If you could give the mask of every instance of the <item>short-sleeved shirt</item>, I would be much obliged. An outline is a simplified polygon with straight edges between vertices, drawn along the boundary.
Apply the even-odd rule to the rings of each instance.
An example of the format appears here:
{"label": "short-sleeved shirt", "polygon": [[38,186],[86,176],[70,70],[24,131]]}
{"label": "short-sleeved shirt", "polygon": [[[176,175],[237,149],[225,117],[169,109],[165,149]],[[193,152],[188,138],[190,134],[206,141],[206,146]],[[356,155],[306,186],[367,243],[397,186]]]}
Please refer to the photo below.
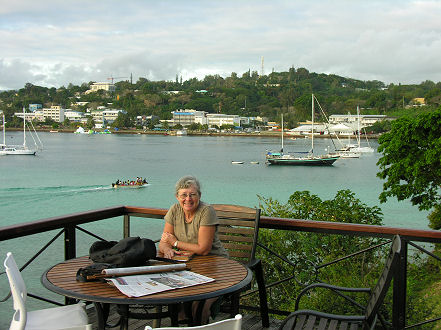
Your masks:
{"label": "short-sleeved shirt", "polygon": [[212,206],[204,203],[200,201],[193,218],[192,222],[188,223],[185,222],[185,215],[181,206],[177,203],[171,206],[164,218],[166,222],[172,225],[174,229],[174,234],[179,241],[187,242],[189,243],[198,244],[198,235],[200,226],[216,226],[211,250],[209,254],[218,255],[228,257],[228,254],[218,237],[218,227],[219,221]]}

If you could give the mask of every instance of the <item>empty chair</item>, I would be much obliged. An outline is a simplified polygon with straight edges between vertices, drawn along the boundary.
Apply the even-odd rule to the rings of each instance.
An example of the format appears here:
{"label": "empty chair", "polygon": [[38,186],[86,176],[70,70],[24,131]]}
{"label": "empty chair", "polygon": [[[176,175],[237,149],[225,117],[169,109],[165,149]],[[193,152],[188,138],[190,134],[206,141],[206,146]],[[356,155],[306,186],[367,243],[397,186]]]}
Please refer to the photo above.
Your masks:
{"label": "empty chair", "polygon": [[[164,330],[185,329],[202,329],[225,330],[240,330],[241,328],[242,320],[242,316],[241,314],[237,314],[234,318],[218,321],[210,324],[198,326],[190,327],[170,327],[160,328]],[[145,330],[151,330],[153,329],[149,326],[145,326]]]}
{"label": "empty chair", "polygon": [[[377,283],[373,290],[369,288],[352,288],[340,287],[322,283],[311,284],[301,291],[297,298],[295,306],[296,311],[290,314],[283,322],[279,330],[305,329],[373,329],[377,320],[377,314],[390,285],[395,269],[399,266],[401,249],[401,238],[397,234],[393,239],[391,249],[383,270]],[[342,297],[346,297],[342,292],[364,292],[370,295],[368,303],[360,315],[341,315],[331,314],[313,310],[298,310],[299,301],[301,297],[312,289],[317,287],[329,289],[332,291],[339,292]],[[353,303],[353,301],[347,298],[347,303]]]}
{"label": "empty chair", "polygon": [[52,329],[67,330],[92,330],[91,324],[88,324],[88,317],[85,311],[84,303],[44,309],[29,312],[26,310],[27,290],[19,269],[15,261],[11,252],[8,251],[4,264],[10,285],[14,308],[15,312],[10,326],[10,330],[48,330]]}

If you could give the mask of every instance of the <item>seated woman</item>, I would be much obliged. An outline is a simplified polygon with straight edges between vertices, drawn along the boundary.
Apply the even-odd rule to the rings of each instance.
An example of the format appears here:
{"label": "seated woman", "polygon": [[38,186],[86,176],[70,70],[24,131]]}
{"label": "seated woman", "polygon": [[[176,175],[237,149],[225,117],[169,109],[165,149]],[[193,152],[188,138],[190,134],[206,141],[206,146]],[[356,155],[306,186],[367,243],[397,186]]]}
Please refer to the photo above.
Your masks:
{"label": "seated woman", "polygon": [[[201,193],[200,183],[194,176],[184,176],[176,182],[175,191],[175,195],[178,202],[171,207],[165,216],[165,223],[163,233],[159,245],[159,249],[165,258],[171,258],[176,254],[178,250],[183,250],[191,252],[197,255],[204,255],[213,254],[228,257],[228,253],[222,245],[218,237],[218,233],[217,226],[219,222],[213,207],[200,201]],[[210,312],[210,307],[217,298],[207,300],[202,313],[202,324],[207,323]],[[197,303],[193,303],[193,317],[197,307]]]}

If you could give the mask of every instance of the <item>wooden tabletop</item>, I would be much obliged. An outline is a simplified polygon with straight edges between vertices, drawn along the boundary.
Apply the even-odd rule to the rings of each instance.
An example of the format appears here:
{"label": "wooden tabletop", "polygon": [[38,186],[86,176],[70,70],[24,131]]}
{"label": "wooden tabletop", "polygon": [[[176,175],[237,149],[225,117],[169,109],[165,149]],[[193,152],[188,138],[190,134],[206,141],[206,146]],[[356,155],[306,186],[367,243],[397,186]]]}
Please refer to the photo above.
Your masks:
{"label": "wooden tabletop", "polygon": [[141,297],[134,298],[126,296],[113,286],[104,282],[80,282],[76,281],[76,274],[79,268],[86,267],[93,262],[86,256],[79,258],[68,260],[52,267],[43,274],[41,280],[43,285],[50,290],[64,296],[94,302],[122,304],[166,304],[197,300],[206,299],[238,291],[251,282],[252,274],[248,268],[239,262],[218,256],[195,256],[186,264],[191,267],[190,271],[216,279],[215,281],[199,285],[171,290]]}

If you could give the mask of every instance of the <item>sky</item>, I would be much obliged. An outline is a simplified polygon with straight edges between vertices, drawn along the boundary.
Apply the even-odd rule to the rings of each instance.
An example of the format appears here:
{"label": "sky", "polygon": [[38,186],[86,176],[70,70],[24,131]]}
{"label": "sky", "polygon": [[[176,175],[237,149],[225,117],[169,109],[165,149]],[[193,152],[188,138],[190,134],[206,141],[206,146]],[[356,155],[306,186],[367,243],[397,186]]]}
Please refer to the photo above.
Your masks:
{"label": "sky", "polygon": [[141,77],[151,80],[175,80],[177,75],[185,80],[195,77],[202,80],[206,75],[230,76],[233,71],[240,76],[248,70],[266,73],[287,71],[291,68],[306,68],[311,72],[331,74],[362,80],[378,80],[388,84],[418,84],[426,80],[441,81],[441,1],[423,0],[229,0],[128,0],[124,1],[108,0],[95,1],[87,0],[0,0],[0,90],[23,88],[26,83],[48,87],[57,87],[93,82],[118,81],[132,79],[134,83]]}

